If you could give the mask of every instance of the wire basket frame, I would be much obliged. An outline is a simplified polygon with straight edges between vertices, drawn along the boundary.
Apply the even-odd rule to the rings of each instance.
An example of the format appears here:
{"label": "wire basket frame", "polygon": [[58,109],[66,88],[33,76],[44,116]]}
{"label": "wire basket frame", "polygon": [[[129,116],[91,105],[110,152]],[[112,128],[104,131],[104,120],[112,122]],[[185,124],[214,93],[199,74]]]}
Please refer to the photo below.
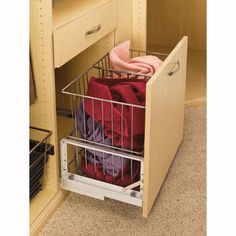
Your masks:
{"label": "wire basket frame", "polygon": [[[125,187],[135,182],[140,181],[140,171],[142,159],[134,160],[127,157],[122,156],[118,156],[109,154],[110,156],[108,159],[106,155],[105,159],[103,154],[108,155],[106,152],[96,150],[95,146],[93,151],[90,146],[90,148],[80,147],[76,148],[78,149],[74,148],[74,155],[71,156],[70,159],[67,159],[67,165],[68,171],[71,175],[69,178],[73,179],[72,175],[78,174],[81,176],[87,177],[99,180],[99,181],[106,182],[120,186]],[[99,158],[93,158],[93,155],[99,153],[101,154]],[[91,156],[86,159],[86,155],[88,157],[89,154]],[[139,183],[137,186],[141,185]]]}
{"label": "wire basket frame", "polygon": [[[134,138],[133,134],[135,130],[134,129],[133,116],[134,118],[136,110],[142,110],[145,114],[145,106],[141,105],[106,99],[91,96],[87,96],[88,84],[91,77],[102,78],[113,78],[113,73],[110,73],[110,71],[103,69],[92,67],[80,75],[63,89],[62,93],[69,95],[70,101],[71,111],[71,115],[74,119],[73,130],[68,137],[89,143],[98,145],[102,147],[108,147],[113,149],[135,154],[139,156],[143,154],[143,145],[137,150],[134,146]],[[86,136],[87,128],[87,124],[86,103],[89,101],[92,107],[92,118],[98,109],[101,114],[101,119],[100,121],[102,134],[99,142],[95,139],[90,138]],[[120,145],[115,145],[115,136],[114,121],[112,118],[114,117],[113,110],[113,106],[119,107],[121,116],[120,121]],[[129,147],[125,146],[125,137],[123,128],[124,118],[124,111],[129,109],[131,118],[130,117],[131,123],[129,126],[130,128],[130,143]],[[110,141],[106,143],[106,138],[107,138],[104,134],[105,114],[104,112],[105,108],[109,108],[111,112],[110,135]],[[78,109],[82,110],[82,116],[80,113],[80,123],[83,123],[83,128],[79,130],[78,117]],[[91,129],[91,133],[94,133],[98,124],[92,119]],[[125,73],[125,78],[130,78],[134,75],[131,73]],[[143,77],[143,75],[139,75],[135,75],[136,78]]]}
{"label": "wire basket frame", "polygon": [[[111,64],[109,58],[109,53],[108,53],[94,64],[94,65],[85,72],[81,74],[64,88],[62,89],[62,93],[69,95],[71,110],[71,115],[74,119],[73,130],[68,137],[92,144],[96,144],[102,147],[109,147],[116,150],[128,152],[136,155],[143,156],[143,142],[140,148],[138,151],[134,146],[134,123],[135,111],[142,110],[145,112],[145,106],[108,99],[105,99],[93,96],[88,96],[87,93],[90,77],[105,78],[140,79],[144,79],[148,80],[152,75],[148,74],[144,74],[125,71],[115,70],[111,68]],[[114,136],[115,132],[114,127],[114,122],[112,118],[110,126],[111,138],[110,142],[106,144],[106,138],[104,135],[104,127],[105,119],[104,110],[108,108],[111,112],[110,116],[113,117],[113,106],[120,106],[121,120],[120,128],[121,130],[120,145],[116,145],[114,141]],[[87,124],[86,103],[89,100],[92,107],[92,118],[94,118],[99,105],[102,118],[100,119],[102,135],[99,141],[87,136]],[[125,135],[124,137],[123,122],[124,124],[123,113],[126,109],[130,110],[130,118],[131,122],[130,127],[130,141],[128,147],[124,145]],[[162,61],[169,55],[164,53],[149,52],[131,49],[130,52],[130,57],[148,55],[158,56]],[[96,131],[97,123],[94,119],[92,122],[90,135]],[[79,119],[78,109],[80,109],[80,122]],[[84,124],[79,129],[80,123]]]}
{"label": "wire basket frame", "polygon": [[[104,200],[104,197],[112,198],[133,204],[138,206],[142,206],[144,162],[143,158],[130,154],[125,154],[122,152],[113,151],[93,145],[70,139],[62,139],[60,143],[61,149],[61,182],[60,186],[65,189]],[[111,158],[108,160],[94,160],[90,161],[86,164],[84,159],[87,152],[91,152],[91,150],[105,153],[111,155],[111,153],[119,157],[114,164]]]}
{"label": "wire basket frame", "polygon": [[39,191],[43,189],[44,176],[46,163],[48,157],[48,153],[49,151],[52,147],[52,145],[48,144],[48,140],[52,133],[51,131],[31,126],[30,127],[30,132],[29,163],[29,170],[30,177],[29,175],[30,183],[30,199],[32,199]]}
{"label": "wire basket frame", "polygon": [[[62,89],[62,93],[68,96],[70,103],[70,112],[73,122],[72,132],[70,133],[67,141],[62,142],[61,146],[62,152],[67,153],[65,142],[72,142],[73,144],[69,152],[75,154],[68,155],[69,159],[62,159],[62,172],[70,179],[76,178],[76,174],[106,182],[110,182],[104,179],[97,179],[96,176],[105,177],[109,176],[111,183],[115,185],[117,176],[123,180],[128,177],[128,182],[122,186],[125,187],[122,191],[128,191],[139,186],[142,194],[143,168],[143,155],[144,137],[145,115],[145,102],[140,105],[125,102],[121,100],[109,99],[105,99],[98,93],[98,97],[88,92],[89,84],[91,77],[103,79],[113,78],[118,79],[139,79],[146,80],[150,79],[152,75],[148,74],[135,73],[127,71],[120,71],[112,69],[109,59],[109,54],[106,54],[90,68],[75,79]],[[142,141],[137,149],[135,145],[134,135],[136,126],[134,124],[137,109],[143,114],[143,128]],[[113,107],[119,108],[120,116],[120,144],[115,143],[115,135],[117,131],[114,126],[115,121]],[[130,132],[128,146],[124,142],[125,138],[124,131],[124,110],[130,111],[129,115],[130,127],[129,125]],[[130,57],[146,55],[153,55],[157,56],[164,61],[168,54],[147,52],[135,50],[130,50]],[[107,138],[105,121],[107,117],[107,111],[109,114],[110,130],[109,142],[106,142]],[[93,134],[99,132],[101,134],[99,139],[93,138]],[[102,114],[99,121],[94,117],[97,113]],[[89,103],[91,105],[90,114],[88,114],[88,109],[85,105]],[[90,124],[87,123],[90,118]],[[129,184],[129,186],[124,185]]]}

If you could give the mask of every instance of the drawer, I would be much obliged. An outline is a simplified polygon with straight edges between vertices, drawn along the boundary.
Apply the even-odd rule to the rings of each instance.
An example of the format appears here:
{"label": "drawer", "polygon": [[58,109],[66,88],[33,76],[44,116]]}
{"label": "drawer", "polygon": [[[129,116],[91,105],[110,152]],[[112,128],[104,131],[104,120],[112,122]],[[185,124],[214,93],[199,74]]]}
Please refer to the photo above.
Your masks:
{"label": "drawer", "polygon": [[117,26],[117,0],[112,0],[101,6],[100,6],[84,15],[54,30],[53,34],[54,48],[54,66],[59,67],[61,66],[84,50],[109,33],[114,30]]}
{"label": "drawer", "polygon": [[[101,199],[108,197],[131,204],[142,207],[144,217],[148,216],[164,181],[173,160],[183,138],[185,88],[188,38],[184,36],[169,55],[165,54],[159,54],[165,56],[161,65],[155,73],[151,76],[146,84],[145,106],[117,101],[110,101],[100,96],[103,87],[99,87],[100,94],[91,95],[87,93],[88,89],[88,78],[94,77],[112,77],[114,73],[109,73],[113,70],[109,66],[109,59],[106,55],[99,60],[95,65],[85,72],[80,75],[62,90],[63,93],[73,97],[73,102],[71,114],[77,114],[74,124],[85,122],[79,132],[75,132],[70,134],[68,139],[62,139],[61,144],[61,188],[74,192]],[[131,135],[126,137],[131,137],[130,145],[128,144],[124,145],[104,143],[99,140],[89,140],[82,136],[78,135],[81,130],[86,133],[84,127],[88,127],[85,120],[85,114],[91,114],[94,118],[94,114],[101,114],[95,118],[104,126],[104,116],[107,120],[111,119],[110,134],[118,133],[123,137],[123,118],[119,118],[113,116],[113,110],[109,111],[110,106],[115,103],[121,106],[120,110],[122,115],[125,107],[127,111],[131,111],[127,118],[130,122],[130,129],[127,124],[127,129],[131,131]],[[128,179],[133,180],[134,163],[139,162],[139,173],[138,178],[124,186],[119,186],[114,183],[105,182],[104,179],[90,177],[94,173],[89,173],[94,166],[97,171],[96,166],[95,157],[99,152],[103,154],[103,160],[100,155],[100,161],[104,174],[104,154],[109,154],[111,158],[121,157],[125,159],[130,159],[129,174]],[[144,116],[144,145],[140,154],[133,147],[134,142],[133,133],[136,128],[134,120],[135,115],[142,117],[141,109],[145,109]],[[68,167],[73,161],[68,154],[67,148],[70,144],[79,150],[77,154],[82,156],[77,160],[83,160],[81,171],[70,171]],[[134,73],[122,71],[122,79],[134,77]],[[81,174],[85,166],[89,164],[88,157],[91,163],[87,170],[90,170],[83,175]],[[112,118],[108,118],[110,113],[116,123],[117,128],[121,124],[119,129],[114,129]],[[130,50],[141,55],[146,52],[135,50]],[[144,75],[135,73],[137,80]],[[113,170],[114,174],[114,160],[112,159]],[[88,156],[87,149],[91,153],[89,158]],[[94,130],[95,124],[90,125]],[[81,110],[78,113],[78,104]],[[114,72],[119,75],[119,70]],[[97,175],[102,177],[102,172]],[[123,166],[121,172],[125,172]],[[75,155],[70,156],[75,159]],[[108,106],[105,104],[109,102]],[[89,111],[86,113],[82,111]]]}

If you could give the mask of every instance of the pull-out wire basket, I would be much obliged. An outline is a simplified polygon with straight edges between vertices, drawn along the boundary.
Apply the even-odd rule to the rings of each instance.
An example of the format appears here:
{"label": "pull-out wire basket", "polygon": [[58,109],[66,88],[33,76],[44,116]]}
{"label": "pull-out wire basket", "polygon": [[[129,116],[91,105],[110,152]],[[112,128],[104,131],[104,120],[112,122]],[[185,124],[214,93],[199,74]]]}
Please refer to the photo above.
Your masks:
{"label": "pull-out wire basket", "polygon": [[[143,169],[144,133],[145,121],[145,102],[146,82],[150,79],[152,75],[116,70],[112,69],[109,59],[108,53],[85,72],[81,74],[64,88],[62,89],[62,93],[67,95],[70,102],[70,113],[73,120],[73,126],[68,138],[77,145],[69,163],[75,163],[73,160],[76,160],[77,166],[73,166],[81,176],[97,175],[101,169],[101,176],[108,174],[113,178],[118,172],[116,167],[119,166],[119,173],[123,179],[126,165],[129,166],[129,173],[132,185],[134,180],[132,179],[135,168],[141,169],[138,175],[142,177]],[[146,55],[152,55],[157,56],[163,61],[169,55],[162,53],[153,53],[135,50],[130,50],[130,57],[134,57]],[[120,95],[122,88],[132,86],[131,93],[138,94],[136,102],[128,102],[126,90]],[[108,96],[103,95],[107,90],[112,91]],[[109,88],[109,83],[113,83],[116,85]],[[94,84],[100,85],[94,88]],[[64,171],[69,167],[65,167],[62,171]],[[139,178],[134,181],[139,181],[140,177]],[[135,84],[138,83],[137,88]]]}
{"label": "pull-out wire basket", "polygon": [[[145,110],[145,100],[141,105],[110,99],[105,99],[100,96],[97,97],[92,95],[88,95],[89,82],[91,77],[107,80],[112,77],[109,71],[92,67],[89,70],[82,74],[65,87],[62,91],[65,94],[69,95],[71,107],[71,115],[74,119],[73,130],[68,137],[88,143],[110,148],[138,155],[142,155],[143,149],[143,132],[140,136],[140,143],[139,148],[136,148],[137,139],[135,139],[135,135],[137,125],[134,123],[136,114],[141,114],[143,120],[144,120]],[[130,78],[133,73],[126,73],[126,77],[121,79]],[[106,129],[106,124],[109,128],[109,138],[104,134],[108,132]],[[117,141],[117,128],[119,134],[118,141],[119,145],[116,145]],[[127,126],[129,130],[129,136],[125,134]],[[99,114],[100,118],[99,123],[96,118]],[[90,109],[90,116],[86,113]],[[130,117],[127,118],[127,110]],[[96,133],[97,137],[93,137],[94,133]],[[114,112],[119,112],[118,115]],[[142,125],[144,128],[144,121]],[[139,78],[139,75],[135,76]],[[126,111],[126,117],[124,116]]]}
{"label": "pull-out wire basket", "polygon": [[[105,196],[131,203],[140,206],[142,205],[144,162],[143,163],[144,140],[146,83],[153,75],[114,70],[111,66],[109,59],[109,54],[107,54],[86,71],[80,75],[62,89],[62,93],[65,94],[70,102],[70,116],[73,121],[71,132],[66,139],[61,139],[61,187],[65,189],[101,199]],[[163,62],[168,55],[160,53],[151,53],[134,50],[130,50],[130,57],[134,57],[142,55],[154,55],[159,57]],[[133,93],[138,96],[135,102],[125,99]],[[121,89],[131,86],[131,94],[124,90],[121,97]],[[109,83],[113,83],[114,86],[109,87]],[[137,88],[133,83],[138,83]],[[100,86],[94,88],[95,84]],[[106,96],[109,90],[109,96]]]}
{"label": "pull-out wire basket", "polygon": [[53,146],[48,143],[48,139],[52,134],[52,132],[47,130],[34,127],[30,127],[30,131],[29,160],[29,167],[30,171],[29,175],[30,183],[30,192],[29,194],[31,199],[41,190],[43,189],[44,175],[45,171],[45,167],[48,157],[49,154],[53,155]]}
{"label": "pull-out wire basket", "polygon": [[[88,92],[89,84],[91,77],[101,78],[105,80],[109,78],[122,79],[122,80],[129,79],[129,81],[142,79],[147,81],[152,75],[148,74],[143,74],[125,71],[120,71],[112,69],[109,59],[109,54],[107,54],[103,57],[85,72],[81,74],[64,88],[62,89],[62,93],[69,95],[71,110],[71,115],[74,119],[73,130],[69,136],[71,138],[92,144],[96,144],[102,147],[108,147],[114,150],[122,151],[137,155],[142,156],[143,152],[144,119],[145,111],[145,95],[144,98],[144,102],[140,104],[129,102],[122,100],[117,100],[112,98],[106,99],[101,95],[102,91],[97,91],[96,95]],[[141,115],[143,119],[143,123],[139,125],[143,126],[143,132],[140,136],[142,140],[139,143],[139,148],[135,147],[136,142],[135,135],[137,125],[135,122],[138,114]],[[136,50],[130,50],[130,57],[146,55],[151,55],[158,56],[162,61],[169,55],[162,53],[148,52]],[[116,137],[116,128],[117,122],[114,107],[120,114],[120,118],[118,119],[120,123],[119,127],[120,131],[119,135],[120,141],[117,146]],[[107,133],[106,127],[107,119],[107,114],[110,118],[109,131],[109,142],[104,134]],[[125,129],[124,124],[128,119],[129,136],[125,135]],[[129,111],[129,117],[125,120],[124,115],[125,111]],[[99,132],[100,138],[93,137],[93,134]],[[87,117],[88,106],[90,106],[90,118]],[[101,117],[98,123],[96,118],[98,113],[99,113]],[[127,138],[131,140],[127,141],[129,145],[125,145]]]}

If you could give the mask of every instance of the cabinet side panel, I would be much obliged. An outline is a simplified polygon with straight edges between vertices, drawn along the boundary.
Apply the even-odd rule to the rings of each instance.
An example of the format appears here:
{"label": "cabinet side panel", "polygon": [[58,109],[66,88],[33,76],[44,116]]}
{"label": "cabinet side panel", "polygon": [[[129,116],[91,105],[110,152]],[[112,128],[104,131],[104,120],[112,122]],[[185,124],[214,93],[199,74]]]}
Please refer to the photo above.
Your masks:
{"label": "cabinet side panel", "polygon": [[189,48],[196,50],[206,50],[206,0],[180,0],[176,1],[170,0],[148,0],[147,11],[148,12],[147,19],[147,42],[149,46],[154,45],[161,46],[174,47],[183,36],[186,35],[189,37]]}
{"label": "cabinet side panel", "polygon": [[132,35],[132,48],[142,50],[146,50],[146,29],[147,9],[147,0],[133,0],[133,13],[132,11],[133,16]]}
{"label": "cabinet side panel", "polygon": [[116,45],[126,40],[131,40],[132,38],[132,21],[133,23],[132,14],[132,1],[134,0],[119,0],[118,3],[118,10],[117,8],[118,14],[118,26],[116,30],[115,31],[115,43]]}
{"label": "cabinet side panel", "polygon": [[[169,168],[181,142],[183,134],[184,108],[185,87],[186,71],[187,45],[187,37],[184,37],[164,62],[157,72],[150,80],[147,85],[146,98],[145,139],[144,168],[144,186],[143,209],[143,216],[147,217],[151,209],[161,187]],[[180,64],[179,70],[178,71],[175,63],[178,60]],[[171,71],[177,71],[172,76],[167,74]]]}
{"label": "cabinet side panel", "polygon": [[56,137],[56,121],[55,98],[55,87],[52,44],[52,1],[30,1],[30,46],[33,70],[34,71],[37,99],[34,104],[30,106],[30,125],[41,128],[51,130],[53,134],[50,139],[49,142],[55,146],[55,155],[49,158],[48,161],[45,176],[44,187],[52,190],[57,191],[58,168],[57,165],[58,162],[56,158],[57,154]]}

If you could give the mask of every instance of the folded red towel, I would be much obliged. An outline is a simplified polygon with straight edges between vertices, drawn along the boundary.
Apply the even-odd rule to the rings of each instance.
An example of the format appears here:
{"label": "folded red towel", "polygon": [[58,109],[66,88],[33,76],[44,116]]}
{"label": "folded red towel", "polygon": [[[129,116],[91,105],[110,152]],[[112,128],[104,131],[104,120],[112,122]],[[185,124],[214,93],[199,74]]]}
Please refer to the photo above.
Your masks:
{"label": "folded red towel", "polygon": [[109,54],[110,62],[113,69],[131,72],[140,73],[150,75],[154,74],[156,70],[162,63],[162,62],[158,57],[150,55],[141,56],[129,59],[129,57],[130,41],[128,40],[118,45],[111,50]]}

